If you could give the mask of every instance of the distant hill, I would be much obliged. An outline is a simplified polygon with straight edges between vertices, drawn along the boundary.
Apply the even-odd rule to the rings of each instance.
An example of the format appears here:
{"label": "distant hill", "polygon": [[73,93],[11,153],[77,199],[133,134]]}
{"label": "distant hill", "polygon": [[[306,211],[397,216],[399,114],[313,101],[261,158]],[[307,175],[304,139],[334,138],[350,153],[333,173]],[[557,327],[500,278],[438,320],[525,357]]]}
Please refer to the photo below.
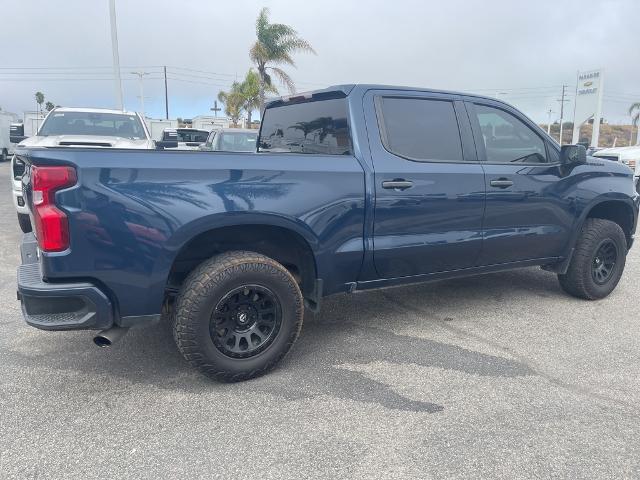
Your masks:
{"label": "distant hill", "polygon": [[[620,147],[624,146],[635,145],[637,136],[637,128],[630,125],[622,125],[600,124],[599,147],[610,147],[614,146],[614,140],[616,146]],[[565,122],[563,126],[563,144],[571,143],[572,138],[573,124],[570,122]],[[592,124],[586,124],[581,128],[580,137],[580,142],[590,142],[592,131]],[[558,141],[560,127],[559,123],[551,124],[551,135]],[[548,125],[542,124],[539,126],[546,131]],[[633,130],[633,138],[630,144],[631,131]]]}

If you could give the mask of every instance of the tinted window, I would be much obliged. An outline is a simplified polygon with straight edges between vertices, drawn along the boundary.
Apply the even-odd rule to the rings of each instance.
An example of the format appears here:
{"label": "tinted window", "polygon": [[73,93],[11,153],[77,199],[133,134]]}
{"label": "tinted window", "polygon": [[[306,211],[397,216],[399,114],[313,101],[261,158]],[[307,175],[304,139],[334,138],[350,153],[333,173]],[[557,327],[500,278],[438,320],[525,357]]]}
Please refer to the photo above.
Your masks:
{"label": "tinted window", "polygon": [[206,141],[208,135],[208,131],[198,130],[177,130],[177,136],[179,142],[197,142],[202,143]]}
{"label": "tinted window", "polygon": [[461,141],[457,120],[452,102],[448,101],[407,98],[395,98],[387,97],[380,100],[382,111],[383,142],[388,150],[393,153],[410,159],[421,160],[440,160],[459,161],[463,159]]}
{"label": "tinted window", "polygon": [[146,138],[144,130],[137,116],[125,114],[79,112],[54,112],[48,116],[38,133],[39,136],[63,135],[85,135],[108,136],[136,139],[141,139]]}
{"label": "tinted window", "polygon": [[544,141],[529,127],[523,122],[509,113],[500,109],[476,104],[475,109],[485,146],[487,161],[498,163],[547,163]]}
{"label": "tinted window", "polygon": [[341,98],[293,104],[268,108],[265,112],[260,138],[259,151],[331,154],[335,155],[352,154],[350,133],[347,118],[347,108],[346,99]]}

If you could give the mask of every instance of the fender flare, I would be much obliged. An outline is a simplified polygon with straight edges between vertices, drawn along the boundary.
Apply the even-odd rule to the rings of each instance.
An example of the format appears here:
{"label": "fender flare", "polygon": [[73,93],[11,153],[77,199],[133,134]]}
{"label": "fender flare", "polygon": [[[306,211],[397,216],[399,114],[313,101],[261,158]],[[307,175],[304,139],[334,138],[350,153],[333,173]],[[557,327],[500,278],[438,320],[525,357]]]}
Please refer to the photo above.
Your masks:
{"label": "fender flare", "polygon": [[627,205],[631,210],[634,217],[633,221],[632,232],[635,231],[637,220],[637,209],[634,200],[628,196],[611,192],[597,196],[583,208],[581,214],[575,222],[567,246],[565,257],[561,262],[554,266],[549,266],[545,269],[561,274],[565,274],[568,268],[572,258],[574,250],[583,226],[590,212],[599,205],[606,202],[619,202]]}
{"label": "fender flare", "polygon": [[204,216],[182,226],[166,241],[161,261],[156,262],[154,270],[154,278],[160,278],[166,280],[174,262],[180,251],[193,239],[203,233],[220,228],[247,225],[280,227],[299,235],[309,246],[312,254],[315,267],[317,272],[317,261],[319,246],[319,240],[315,234],[308,225],[296,219],[289,217],[272,213],[257,213],[249,211],[240,211],[238,212],[222,212]]}

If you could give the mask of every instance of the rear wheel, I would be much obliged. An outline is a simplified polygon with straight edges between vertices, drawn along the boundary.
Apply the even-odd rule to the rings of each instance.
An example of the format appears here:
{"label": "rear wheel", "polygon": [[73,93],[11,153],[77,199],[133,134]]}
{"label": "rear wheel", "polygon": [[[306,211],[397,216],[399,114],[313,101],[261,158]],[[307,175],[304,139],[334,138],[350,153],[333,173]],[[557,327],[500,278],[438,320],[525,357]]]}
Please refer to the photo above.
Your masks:
{"label": "rear wheel", "polygon": [[25,214],[18,213],[17,215],[18,219],[18,222],[21,229],[24,233],[30,233],[32,230],[32,226],[31,224],[29,215]]}
{"label": "rear wheel", "polygon": [[623,231],[619,225],[609,220],[594,218],[586,220],[576,246],[573,257],[566,274],[558,276],[561,287],[568,293],[577,297],[592,300],[603,298],[610,294],[617,285],[622,275],[625,265],[627,249],[626,238]]}
{"label": "rear wheel", "polygon": [[300,290],[293,276],[279,263],[265,256],[251,252],[229,252],[207,260],[192,272],[185,281],[175,304],[174,336],[179,350],[192,365],[210,377],[222,381],[239,381],[262,375],[274,367],[288,352],[299,334],[303,320],[303,302]]}

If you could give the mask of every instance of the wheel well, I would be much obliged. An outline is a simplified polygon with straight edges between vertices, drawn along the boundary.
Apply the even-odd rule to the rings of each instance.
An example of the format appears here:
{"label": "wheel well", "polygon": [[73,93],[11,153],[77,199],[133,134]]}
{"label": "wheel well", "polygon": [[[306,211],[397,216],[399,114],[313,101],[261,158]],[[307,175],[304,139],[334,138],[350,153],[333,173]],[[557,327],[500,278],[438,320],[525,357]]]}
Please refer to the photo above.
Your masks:
{"label": "wheel well", "polygon": [[631,239],[634,222],[634,217],[632,209],[625,203],[618,201],[605,201],[593,207],[588,213],[587,218],[598,218],[612,221],[618,224],[622,229],[629,245],[631,243]]}
{"label": "wheel well", "polygon": [[167,287],[169,291],[176,291],[190,272],[203,261],[215,255],[229,251],[247,250],[263,254],[277,261],[289,270],[299,284],[305,298],[315,299],[316,279],[316,268],[314,255],[307,241],[300,235],[290,230],[281,227],[262,225],[238,225],[218,228],[203,232],[185,244],[179,252],[174,261],[168,278]]}

